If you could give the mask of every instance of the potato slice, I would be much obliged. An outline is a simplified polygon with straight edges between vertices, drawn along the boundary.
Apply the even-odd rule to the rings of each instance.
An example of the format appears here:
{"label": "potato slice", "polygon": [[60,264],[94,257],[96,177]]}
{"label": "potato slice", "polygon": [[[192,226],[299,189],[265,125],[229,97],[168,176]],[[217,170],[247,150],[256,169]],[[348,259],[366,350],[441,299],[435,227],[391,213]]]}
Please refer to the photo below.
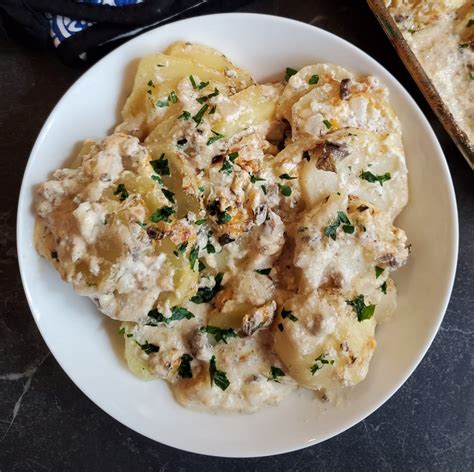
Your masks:
{"label": "potato slice", "polygon": [[168,117],[169,113],[181,108],[178,94],[175,99],[171,94],[177,92],[179,82],[192,76],[198,84],[202,81],[211,81],[214,86],[218,86],[221,93],[225,94],[234,89],[238,84],[235,80],[227,77],[217,70],[208,68],[186,59],[159,54],[153,54],[142,59],[139,63],[132,91],[126,102],[122,111],[123,123],[117,127],[117,131],[128,133],[144,139],[158,123]]}
{"label": "potato slice", "polygon": [[277,116],[284,118],[291,123],[292,120],[292,107],[300,98],[313,88],[325,86],[325,84],[338,83],[345,78],[353,79],[353,74],[339,66],[331,64],[317,64],[304,67],[298,71],[295,75],[291,76],[284,90],[279,102],[277,112]]}
{"label": "potato slice", "polygon": [[249,72],[236,66],[222,53],[210,47],[198,44],[182,41],[178,41],[169,46],[165,53],[171,56],[187,59],[204,66],[218,71],[235,80],[237,89],[243,89],[255,83]]}

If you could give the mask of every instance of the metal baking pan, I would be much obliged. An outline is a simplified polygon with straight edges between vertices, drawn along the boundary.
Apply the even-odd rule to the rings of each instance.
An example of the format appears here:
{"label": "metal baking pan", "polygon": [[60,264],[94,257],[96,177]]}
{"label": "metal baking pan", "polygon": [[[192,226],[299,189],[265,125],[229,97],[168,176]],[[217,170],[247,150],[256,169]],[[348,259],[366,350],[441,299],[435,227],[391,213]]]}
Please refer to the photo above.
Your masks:
{"label": "metal baking pan", "polygon": [[369,6],[377,18],[398,54],[433,110],[473,170],[474,168],[474,143],[471,142],[465,132],[461,130],[454,118],[408,44],[390,13],[383,0],[368,0]]}

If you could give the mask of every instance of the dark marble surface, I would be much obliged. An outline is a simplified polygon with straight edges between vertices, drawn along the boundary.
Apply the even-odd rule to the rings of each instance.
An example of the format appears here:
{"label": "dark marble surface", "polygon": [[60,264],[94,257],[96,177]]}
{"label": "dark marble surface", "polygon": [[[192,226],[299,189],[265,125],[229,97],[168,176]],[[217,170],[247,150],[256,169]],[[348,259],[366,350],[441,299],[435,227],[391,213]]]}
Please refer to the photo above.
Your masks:
{"label": "dark marble surface", "polygon": [[30,315],[19,277],[15,245],[16,206],[22,176],[30,150],[43,123],[56,102],[85,69],[70,69],[59,62],[52,51],[36,52],[11,43],[0,44],[0,328],[0,471],[86,470],[221,471],[248,471],[378,470],[455,471],[474,470],[474,380],[472,355],[474,290],[474,183],[473,174],[430,110],[363,1],[260,1],[249,4],[240,10],[267,13],[290,17],[316,25],[340,35],[363,49],[389,69],[411,93],[428,117],[443,147],[453,177],[459,210],[460,232],[459,264],[452,298],[443,324],[431,348],[419,367],[398,393],[374,414],[348,431],[326,442],[298,452],[269,458],[238,460],[212,458],[182,452],[153,442],[135,433],[102,412],[74,386],[48,351]]}

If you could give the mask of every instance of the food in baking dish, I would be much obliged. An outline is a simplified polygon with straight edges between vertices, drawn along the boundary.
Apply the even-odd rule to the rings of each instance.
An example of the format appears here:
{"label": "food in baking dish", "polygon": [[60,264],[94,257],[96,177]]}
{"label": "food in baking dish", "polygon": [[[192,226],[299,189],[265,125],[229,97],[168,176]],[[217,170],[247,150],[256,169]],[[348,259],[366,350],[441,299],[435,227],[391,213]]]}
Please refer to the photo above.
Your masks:
{"label": "food in baking dish", "polygon": [[141,59],[132,91],[123,108],[123,120],[113,134],[95,142],[86,142],[72,167],[55,171],[36,191],[36,248],[80,294],[91,298],[101,312],[119,322],[129,369],[143,379],[167,379],[177,400],[188,407],[213,411],[253,411],[264,405],[277,403],[300,385],[330,397],[335,390],[356,384],[365,378],[376,343],[374,337],[376,324],[390,316],[396,307],[396,287],[389,274],[406,263],[410,248],[405,234],[393,222],[408,200],[407,174],[399,121],[390,105],[387,89],[374,77],[359,77],[337,65],[315,64],[296,70],[287,67],[284,81],[258,85],[246,71],[237,67],[220,53],[204,46],[179,41],[162,53]]}
{"label": "food in baking dish", "polygon": [[427,74],[461,130],[466,134],[470,142],[474,144],[474,3],[470,0],[436,0],[432,1],[416,0],[385,0],[390,12],[410,47]]}

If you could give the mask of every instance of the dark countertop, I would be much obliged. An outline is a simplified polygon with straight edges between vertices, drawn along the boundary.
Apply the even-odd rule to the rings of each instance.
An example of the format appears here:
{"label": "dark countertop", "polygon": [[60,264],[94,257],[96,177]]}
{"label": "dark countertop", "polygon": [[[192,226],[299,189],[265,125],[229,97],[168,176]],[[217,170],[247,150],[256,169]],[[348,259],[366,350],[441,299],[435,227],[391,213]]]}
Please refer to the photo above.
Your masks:
{"label": "dark countertop", "polygon": [[350,41],[367,52],[394,74],[413,96],[430,121],[442,146],[453,177],[459,211],[460,243],[458,271],[451,301],[441,328],[430,350],[416,371],[401,389],[383,406],[367,419],[335,438],[298,452],[267,458],[238,460],[211,458],[183,452],[154,442],[126,428],[100,410],[71,382],[48,351],[30,314],[22,287],[17,265],[15,228],[17,200],[24,168],[38,132],[56,102],[85,69],[71,69],[60,63],[53,51],[31,51],[13,43],[0,42],[0,177],[0,302],[2,306],[0,320],[0,471],[87,470],[222,471],[249,471],[378,470],[455,471],[474,470],[474,377],[472,351],[473,347],[474,281],[474,175],[434,116],[365,3],[352,1],[276,1],[256,0],[240,10],[287,16],[322,27]]}

